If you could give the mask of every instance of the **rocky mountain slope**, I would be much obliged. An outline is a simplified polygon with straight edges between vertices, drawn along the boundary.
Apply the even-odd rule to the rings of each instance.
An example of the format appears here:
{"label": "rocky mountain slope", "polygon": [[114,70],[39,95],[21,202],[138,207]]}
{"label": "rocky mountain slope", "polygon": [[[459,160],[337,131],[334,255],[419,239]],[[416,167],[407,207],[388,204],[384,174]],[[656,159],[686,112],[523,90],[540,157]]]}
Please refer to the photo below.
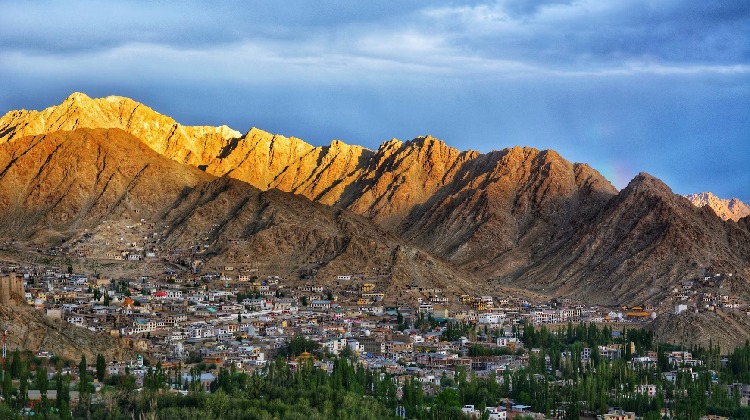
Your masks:
{"label": "rocky mountain slope", "polygon": [[747,319],[747,314],[739,310],[732,309],[713,312],[688,312],[677,315],[669,313],[660,316],[652,322],[648,324],[646,328],[654,332],[657,341],[675,344],[684,344],[688,346],[698,345],[707,348],[711,345],[719,345],[724,353],[728,353],[736,347],[744,344],[745,338],[750,337],[750,324]]}
{"label": "rocky mountain slope", "polygon": [[297,274],[308,272],[320,272],[324,278],[334,278],[337,273],[370,273],[374,269],[385,269],[394,286],[412,284],[453,289],[457,292],[469,288],[468,276],[442,261],[376,226],[369,220],[348,211],[314,203],[303,197],[275,190],[263,191],[227,176],[216,178],[188,165],[181,165],[154,152],[138,139],[119,129],[78,129],[15,139],[0,146],[0,204],[0,233],[7,237],[52,241],[69,238],[86,228],[95,240],[97,235],[110,228],[110,220],[126,219],[141,220],[168,227],[160,236],[160,247],[186,249],[197,244],[201,250],[200,258],[233,263],[245,262],[268,272]]}
{"label": "rocky mountain slope", "polygon": [[[59,231],[121,213],[139,210],[172,226],[167,240],[182,244],[209,231],[212,245],[206,256],[217,259],[243,256],[245,249],[261,249],[269,267],[284,262],[295,269],[339,270],[363,260],[362,267],[394,261],[409,263],[423,259],[439,272],[467,279],[479,278],[484,285],[512,284],[548,293],[588,297],[604,303],[664,302],[672,285],[710,269],[750,278],[750,229],[747,217],[734,224],[722,221],[711,210],[696,208],[655,178],[641,173],[620,193],[589,165],[568,162],[555,152],[517,147],[483,154],[473,151],[459,151],[428,135],[408,141],[389,140],[374,151],[336,141],[316,148],[296,138],[270,134],[253,127],[244,137],[225,127],[184,127],[146,107],[123,97],[92,99],[76,93],[59,105],[42,111],[12,111],[0,120],[0,169],[0,206],[15,216],[0,220],[0,229],[16,228],[32,233],[33,227],[50,226]],[[130,152],[154,161],[148,165],[132,156],[122,157],[123,171],[112,171],[113,165],[93,158],[126,136],[141,142]],[[92,142],[79,162],[67,157],[65,136],[111,137],[118,141]],[[91,130],[61,131],[85,126],[123,129],[97,132]],[[333,208],[316,205],[278,191],[290,192]],[[75,172],[87,183],[64,176]],[[175,173],[174,177],[156,177],[157,173]],[[403,261],[397,249],[411,256]]]}
{"label": "rocky mountain slope", "polygon": [[253,127],[244,136],[226,127],[187,127],[130,99],[114,96],[94,100],[81,93],[74,93],[60,104],[41,111],[11,111],[0,119],[0,143],[10,142],[19,137],[84,128],[118,128],[135,136],[154,151],[170,159],[197,167],[214,176],[226,175],[248,183],[262,190],[276,188],[297,194],[328,205],[340,205],[374,218],[389,226],[397,224],[414,205],[422,203],[438,188],[446,183],[464,160],[478,156],[477,152],[460,152],[428,137],[405,143],[394,139],[386,143],[376,152],[334,140],[329,146],[315,147],[297,138],[271,134]]}
{"label": "rocky mountain slope", "polygon": [[[602,209],[580,223],[580,227],[568,238],[552,244],[549,251],[541,259],[519,274],[519,282],[534,287],[541,282],[563,293],[581,293],[606,303],[632,302],[663,303],[668,291],[682,280],[698,278],[705,269],[747,278],[750,253],[750,232],[745,218],[740,225],[723,222],[710,210],[693,206],[684,198],[675,194],[662,182],[647,174],[639,174],[625,189],[608,201]],[[748,296],[747,281],[739,281],[736,293]]]}
{"label": "rocky mountain slope", "polygon": [[738,199],[737,198],[727,199],[722,199],[709,192],[700,193],[687,195],[686,198],[693,204],[698,207],[709,206],[718,216],[724,220],[730,220],[737,221],[742,218],[750,215],[750,207]]}
{"label": "rocky mountain slope", "polygon": [[375,270],[386,268],[392,287],[399,288],[408,284],[452,290],[455,293],[472,289],[468,277],[431,255],[404,242],[398,237],[379,228],[370,221],[348,211],[311,202],[305,198],[275,190],[261,191],[229,177],[223,177],[201,185],[179,199],[163,217],[162,221],[170,226],[167,236],[166,246],[183,244],[206,234],[211,246],[206,257],[215,262],[222,261],[245,264],[257,268],[262,272],[316,272],[320,283],[329,283],[340,273],[371,273]]}
{"label": "rocky mountain slope", "polygon": [[587,165],[567,162],[554,151],[541,151],[534,149],[517,147],[481,155],[467,161],[458,168],[449,183],[431,195],[427,202],[414,208],[399,227],[409,239],[473,272],[477,272],[487,277],[512,276],[513,272],[538,258],[542,250],[554,239],[568,236],[573,232],[575,221],[592,213],[617,192],[611,184]]}
{"label": "rocky mountain slope", "polygon": [[86,355],[87,360],[95,360],[97,354],[102,354],[108,360],[124,360],[135,357],[135,353],[127,348],[122,340],[110,336],[95,333],[60,320],[54,320],[47,318],[43,311],[37,310],[29,306],[21,305],[17,306],[0,306],[0,328],[8,330],[7,345],[11,351],[16,348],[47,351],[66,359],[79,360],[82,354]]}
{"label": "rocky mountain slope", "polygon": [[21,236],[38,235],[47,232],[61,234],[92,226],[108,218],[116,218],[128,215],[151,218],[168,206],[187,189],[212,178],[202,172],[166,159],[150,149],[138,139],[119,129],[81,129],[73,131],[56,131],[48,134],[19,138],[0,145],[0,208],[4,216],[0,220],[0,231]]}

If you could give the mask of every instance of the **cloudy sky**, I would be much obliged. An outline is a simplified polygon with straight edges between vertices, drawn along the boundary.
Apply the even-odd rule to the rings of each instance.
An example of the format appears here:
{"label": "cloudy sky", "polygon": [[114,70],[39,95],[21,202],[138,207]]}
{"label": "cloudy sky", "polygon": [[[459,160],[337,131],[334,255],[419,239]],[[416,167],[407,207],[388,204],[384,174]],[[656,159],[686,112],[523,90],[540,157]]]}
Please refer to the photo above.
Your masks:
{"label": "cloudy sky", "polygon": [[131,97],[184,124],[226,125],[243,132],[254,126],[321,145],[335,139],[372,148],[393,137],[404,140],[428,133],[459,149],[489,151],[517,145],[556,150],[569,160],[590,163],[621,189],[639,171],[658,176],[680,194],[709,190],[723,197],[750,201],[750,2],[738,0],[687,1],[603,0],[474,1],[370,0],[361,3],[348,0],[215,2],[153,1],[103,2],[70,1],[0,2],[0,114],[18,108],[41,109],[58,103],[75,90],[96,98],[112,94]]}

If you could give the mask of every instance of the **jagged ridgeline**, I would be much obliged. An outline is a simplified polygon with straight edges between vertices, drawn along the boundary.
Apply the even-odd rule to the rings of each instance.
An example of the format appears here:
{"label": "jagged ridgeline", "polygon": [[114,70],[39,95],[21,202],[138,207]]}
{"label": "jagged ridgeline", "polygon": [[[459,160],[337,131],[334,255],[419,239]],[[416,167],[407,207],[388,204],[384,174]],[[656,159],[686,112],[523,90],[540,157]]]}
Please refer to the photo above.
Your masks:
{"label": "jagged ridgeline", "polygon": [[743,218],[750,215],[750,207],[736,198],[728,199],[722,199],[709,192],[702,192],[704,193],[691,194],[685,197],[695,205],[699,207],[707,206],[715,212],[718,216],[724,220],[729,220],[738,221]]}
{"label": "jagged ridgeline", "polygon": [[4,215],[0,227],[5,235],[20,233],[30,238],[49,230],[64,236],[83,227],[89,228],[138,207],[140,216],[172,225],[166,241],[179,245],[208,224],[219,227],[211,238],[211,258],[230,260],[252,252],[267,253],[269,264],[293,270],[305,269],[310,261],[322,262],[323,273],[358,270],[378,264],[393,267],[403,283],[412,278],[462,288],[491,289],[501,285],[513,285],[553,295],[564,294],[608,304],[672,304],[666,299],[681,280],[700,277],[707,270],[734,274],[733,292],[746,297],[750,252],[750,220],[724,221],[708,208],[698,208],[650,175],[641,174],[619,192],[600,173],[584,163],[570,163],[554,151],[515,147],[487,153],[459,151],[428,135],[408,141],[388,140],[375,151],[337,141],[317,148],[297,138],[273,135],[253,127],[245,135],[225,127],[186,127],[130,99],[115,96],[95,100],[76,92],[59,105],[40,111],[11,111],[0,120],[0,206]]}

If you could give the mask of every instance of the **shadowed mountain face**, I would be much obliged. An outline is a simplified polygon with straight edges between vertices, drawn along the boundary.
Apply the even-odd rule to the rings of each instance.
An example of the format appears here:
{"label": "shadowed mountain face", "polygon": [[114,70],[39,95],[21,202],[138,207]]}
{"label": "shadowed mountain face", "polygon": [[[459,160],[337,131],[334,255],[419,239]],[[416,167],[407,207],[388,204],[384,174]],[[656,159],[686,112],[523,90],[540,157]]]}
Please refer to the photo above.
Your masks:
{"label": "shadowed mountain face", "polygon": [[217,261],[242,262],[259,268],[265,272],[300,272],[315,269],[322,284],[342,273],[365,273],[376,267],[390,267],[391,285],[397,289],[408,283],[415,283],[423,287],[438,287],[456,292],[472,289],[467,276],[431,255],[407,244],[398,237],[379,228],[369,220],[348,211],[311,202],[305,198],[276,190],[262,191],[226,176],[201,185],[177,201],[162,218],[170,227],[167,244],[178,246],[189,242],[204,232],[210,231],[211,252]]}
{"label": "shadowed mountain face", "polygon": [[[656,179],[641,173],[621,193],[589,165],[568,162],[555,152],[517,147],[483,154],[473,151],[460,152],[429,136],[403,142],[393,139],[373,151],[336,141],[316,148],[299,139],[270,134],[254,128],[244,136],[225,127],[186,127],[131,100],[118,97],[94,99],[76,93],[59,105],[42,111],[13,111],[0,118],[0,206],[7,215],[0,220],[0,229],[32,235],[45,228],[63,232],[97,224],[101,220],[135,212],[171,226],[165,241],[183,246],[203,232],[212,231],[208,256],[219,261],[249,258],[255,263],[301,272],[315,266],[323,276],[381,265],[392,266],[399,283],[415,277],[427,283],[462,285],[513,284],[551,294],[572,295],[605,303],[662,302],[678,281],[699,275],[708,268],[747,279],[750,257],[750,223],[747,217],[736,222],[724,222],[708,209],[697,208]],[[746,293],[744,283],[738,282],[737,291]]]}
{"label": "shadowed mountain face", "polygon": [[69,237],[84,229],[96,233],[106,221],[123,219],[146,220],[170,227],[163,233],[163,246],[186,248],[198,241],[209,246],[207,255],[221,261],[247,261],[260,268],[274,272],[297,273],[313,269],[330,278],[343,272],[365,272],[373,267],[390,267],[390,277],[395,287],[409,283],[437,285],[458,292],[470,287],[465,275],[425,252],[411,246],[397,236],[382,230],[367,219],[343,210],[314,203],[303,197],[275,190],[261,191],[249,184],[226,177],[216,178],[196,168],[169,160],[150,149],[138,139],[120,129],[78,129],[16,139],[0,146],[0,215],[0,232],[7,237],[33,237],[46,240]]}
{"label": "shadowed mountain face", "polygon": [[419,244],[471,270],[489,277],[507,276],[542,255],[551,242],[572,235],[579,220],[597,211],[617,191],[601,175],[586,165],[569,163],[553,151],[540,151],[533,149],[517,147],[478,156],[461,165],[449,183],[432,195],[426,203],[415,208],[401,226],[407,237]]}
{"label": "shadowed mountain face", "polygon": [[732,273],[742,279],[734,282],[737,294],[747,295],[748,258],[750,258],[750,234],[747,217],[738,224],[723,222],[709,209],[695,207],[686,199],[673,193],[664,183],[647,174],[639,174],[624,190],[610,200],[569,237],[557,242],[549,253],[520,274],[519,283],[534,286],[541,282],[563,293],[582,293],[606,303],[631,302],[660,303],[667,292],[684,279],[697,278],[705,267],[723,273]]}
{"label": "shadowed mountain face", "polygon": [[126,132],[116,129],[82,129],[74,131],[57,131],[50,134],[25,137],[0,145],[0,208],[5,216],[0,219],[0,230],[27,236],[46,228],[62,232],[91,226],[107,218],[116,218],[129,214],[152,218],[169,205],[186,190],[211,178],[198,170],[166,159]]}

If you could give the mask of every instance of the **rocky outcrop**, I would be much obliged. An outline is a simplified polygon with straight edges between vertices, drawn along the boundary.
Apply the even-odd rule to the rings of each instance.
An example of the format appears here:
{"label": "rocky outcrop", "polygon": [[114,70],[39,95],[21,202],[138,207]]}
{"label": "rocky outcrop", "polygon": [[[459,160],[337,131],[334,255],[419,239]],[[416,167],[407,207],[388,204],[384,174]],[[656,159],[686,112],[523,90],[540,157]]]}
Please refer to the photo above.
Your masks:
{"label": "rocky outcrop", "polygon": [[274,135],[254,128],[227,151],[207,164],[206,171],[217,176],[227,175],[250,184],[262,190],[274,188],[300,195],[324,204],[348,208],[357,213],[370,217],[383,227],[392,228],[398,225],[416,205],[424,203],[440,188],[449,182],[463,163],[479,155],[476,151],[461,152],[432,137],[422,137],[406,142],[395,140],[385,142],[375,153],[360,146],[352,146],[336,140],[328,146],[314,147],[298,139]]}
{"label": "rocky outcrop", "polygon": [[700,193],[688,195],[685,197],[693,204],[698,207],[709,206],[718,216],[724,220],[730,220],[737,221],[742,218],[750,215],[750,207],[738,199],[737,198],[727,199],[722,199],[709,192],[704,192]]}
{"label": "rocky outcrop", "polygon": [[341,197],[338,204],[371,218],[383,226],[390,228],[398,226],[416,206],[425,203],[441,188],[450,183],[464,163],[480,155],[476,151],[461,152],[430,136],[417,138],[411,141],[403,142],[394,139],[384,143],[351,182],[347,192]]}
{"label": "rocky outcrop", "polygon": [[466,162],[457,169],[456,174],[446,186],[433,194],[428,202],[415,208],[400,227],[410,240],[470,270],[488,277],[500,277],[510,275],[516,270],[535,261],[553,240],[569,236],[574,229],[577,220],[594,212],[617,192],[610,183],[587,165],[573,164],[564,160],[555,151],[540,151],[535,149],[516,147],[478,156]]}
{"label": "rocky outcrop", "polygon": [[750,324],[747,320],[747,316],[742,310],[728,310],[700,312],[685,312],[678,315],[670,313],[661,315],[646,325],[646,329],[653,331],[657,341],[674,344],[690,346],[700,346],[704,348],[719,345],[723,354],[729,353],[735,348],[743,345],[750,336]]}
{"label": "rocky outcrop", "polygon": [[316,147],[288,167],[269,184],[270,187],[304,196],[312,200],[328,205],[333,205],[340,202],[348,187],[359,176],[365,164],[373,157],[373,152],[360,146],[353,146],[334,139],[329,146]]}
{"label": "rocky outcrop", "polygon": [[314,147],[298,138],[275,135],[253,128],[241,139],[233,143],[219,154],[207,162],[206,171],[217,176],[228,175],[233,178],[241,180],[263,190],[268,189],[271,182],[290,166],[308,154]]}
{"label": "rocky outcrop", "polygon": [[7,330],[7,345],[10,350],[17,349],[41,350],[50,352],[64,359],[73,360],[79,360],[85,354],[88,360],[95,360],[97,354],[101,354],[108,360],[124,360],[135,357],[134,352],[130,350],[122,340],[108,335],[98,334],[81,327],[74,326],[66,322],[47,318],[44,312],[25,305],[0,306],[0,329]]}

